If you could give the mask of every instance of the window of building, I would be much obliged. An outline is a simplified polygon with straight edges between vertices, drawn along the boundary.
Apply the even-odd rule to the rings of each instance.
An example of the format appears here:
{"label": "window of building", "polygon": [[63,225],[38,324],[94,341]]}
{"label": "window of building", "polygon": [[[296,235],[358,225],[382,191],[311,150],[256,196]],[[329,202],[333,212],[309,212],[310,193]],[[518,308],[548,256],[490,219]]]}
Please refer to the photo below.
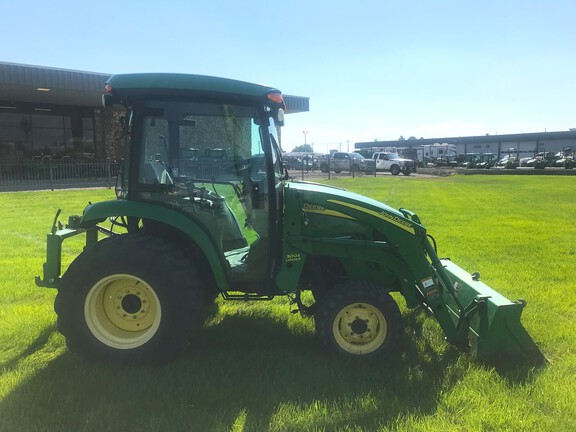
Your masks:
{"label": "window of building", "polygon": [[94,119],[92,111],[83,108],[65,107],[43,108],[5,106],[0,102],[0,159],[5,160],[28,160],[40,157],[48,157],[56,159],[85,159],[94,157]]}

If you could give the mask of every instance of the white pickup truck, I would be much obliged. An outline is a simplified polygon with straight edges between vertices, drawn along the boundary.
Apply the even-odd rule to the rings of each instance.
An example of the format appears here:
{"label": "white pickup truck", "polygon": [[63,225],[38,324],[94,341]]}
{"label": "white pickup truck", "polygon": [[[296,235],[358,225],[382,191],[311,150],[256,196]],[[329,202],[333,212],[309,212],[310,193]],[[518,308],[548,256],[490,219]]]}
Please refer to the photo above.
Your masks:
{"label": "white pickup truck", "polygon": [[411,173],[416,172],[416,166],[415,162],[409,159],[400,158],[397,153],[375,152],[372,157],[375,163],[375,167],[376,171],[388,171],[393,175],[397,175],[401,172],[405,175],[410,175]]}

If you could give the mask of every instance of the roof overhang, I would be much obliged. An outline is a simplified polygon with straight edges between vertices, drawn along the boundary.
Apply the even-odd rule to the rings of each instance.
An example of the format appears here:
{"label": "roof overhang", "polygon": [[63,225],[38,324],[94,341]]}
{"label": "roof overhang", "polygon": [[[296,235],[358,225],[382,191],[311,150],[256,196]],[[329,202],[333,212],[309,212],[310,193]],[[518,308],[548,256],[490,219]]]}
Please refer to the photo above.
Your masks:
{"label": "roof overhang", "polygon": [[[25,103],[43,105],[62,105],[92,107],[101,107],[101,96],[106,82],[113,74],[107,74],[37,66],[0,62],[0,99],[5,103]],[[309,111],[309,98],[305,97],[284,95],[284,99],[287,106],[287,113],[293,113]]]}

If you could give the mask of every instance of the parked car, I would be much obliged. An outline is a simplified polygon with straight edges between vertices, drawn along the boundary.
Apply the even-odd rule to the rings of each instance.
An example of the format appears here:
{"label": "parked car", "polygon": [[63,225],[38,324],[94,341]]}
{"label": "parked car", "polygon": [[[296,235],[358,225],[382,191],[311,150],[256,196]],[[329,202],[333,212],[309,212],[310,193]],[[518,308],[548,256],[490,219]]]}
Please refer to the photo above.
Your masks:
{"label": "parked car", "polygon": [[374,167],[374,163],[369,159],[364,158],[361,154],[358,153],[336,152],[331,155],[324,158],[320,163],[320,168],[322,172],[326,173],[329,171],[333,171],[337,173],[344,171],[348,171],[357,172],[361,171],[368,172],[373,172]]}

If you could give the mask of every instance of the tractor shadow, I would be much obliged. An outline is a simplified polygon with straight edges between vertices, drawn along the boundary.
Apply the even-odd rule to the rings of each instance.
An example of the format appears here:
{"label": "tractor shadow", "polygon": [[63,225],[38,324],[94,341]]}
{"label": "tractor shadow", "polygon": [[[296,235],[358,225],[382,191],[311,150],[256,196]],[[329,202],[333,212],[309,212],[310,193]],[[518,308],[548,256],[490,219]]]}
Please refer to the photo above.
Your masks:
{"label": "tractor shadow", "polygon": [[[451,389],[465,373],[467,363],[458,360],[463,353],[449,346],[440,352],[424,339],[409,333],[420,324],[420,316],[411,312],[404,316],[405,334],[396,352],[383,359],[342,359],[325,352],[313,334],[305,327],[293,329],[277,317],[230,315],[207,327],[195,345],[175,362],[161,367],[146,367],[103,365],[90,362],[68,351],[27,379],[0,401],[0,418],[22,430],[142,430],[198,431],[227,430],[259,431],[268,430],[278,421],[283,421],[276,429],[297,431],[310,428],[308,423],[298,423],[298,413],[305,411],[318,430],[336,430],[354,425],[367,430],[393,426],[400,416],[434,414],[441,393]],[[2,369],[13,368],[36,350],[40,351],[55,328],[48,328],[27,351]],[[327,414],[321,415],[314,409],[325,406]],[[340,416],[331,415],[344,409]]]}

